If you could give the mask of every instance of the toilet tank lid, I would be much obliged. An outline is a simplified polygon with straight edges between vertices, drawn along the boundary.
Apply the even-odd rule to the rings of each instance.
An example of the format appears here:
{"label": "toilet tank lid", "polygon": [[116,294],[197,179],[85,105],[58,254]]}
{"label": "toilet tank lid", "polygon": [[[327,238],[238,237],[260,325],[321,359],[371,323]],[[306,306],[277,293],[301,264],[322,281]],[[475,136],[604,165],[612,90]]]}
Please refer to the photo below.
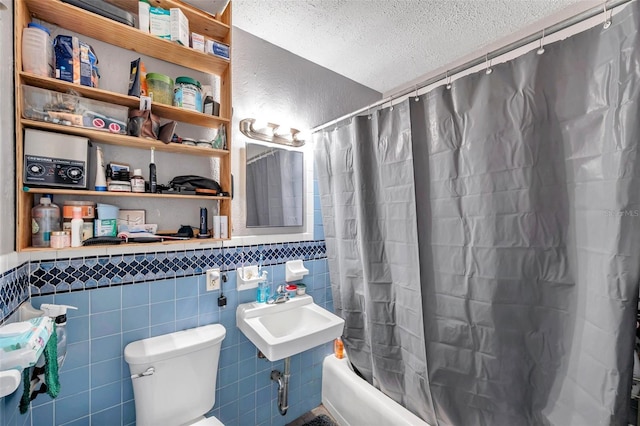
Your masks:
{"label": "toilet tank lid", "polygon": [[124,355],[125,359],[128,364],[145,364],[175,357],[199,350],[206,347],[218,344],[223,340],[226,334],[226,329],[220,324],[207,325],[132,342],[127,345],[124,350]]}

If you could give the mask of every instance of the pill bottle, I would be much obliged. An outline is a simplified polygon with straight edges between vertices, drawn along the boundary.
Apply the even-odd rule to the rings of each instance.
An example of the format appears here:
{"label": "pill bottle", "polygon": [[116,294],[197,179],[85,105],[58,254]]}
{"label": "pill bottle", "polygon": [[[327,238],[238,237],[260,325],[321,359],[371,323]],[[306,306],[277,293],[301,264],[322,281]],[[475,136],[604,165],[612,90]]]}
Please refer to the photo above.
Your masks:
{"label": "pill bottle", "polygon": [[131,178],[130,183],[131,181],[131,192],[138,193],[144,193],[145,191],[145,181],[143,176],[142,175],[142,170],[140,169],[134,169],[134,174]]}
{"label": "pill bottle", "polygon": [[334,342],[334,353],[336,357],[336,358],[340,359],[344,358],[344,345],[341,339],[342,338],[336,338]]}

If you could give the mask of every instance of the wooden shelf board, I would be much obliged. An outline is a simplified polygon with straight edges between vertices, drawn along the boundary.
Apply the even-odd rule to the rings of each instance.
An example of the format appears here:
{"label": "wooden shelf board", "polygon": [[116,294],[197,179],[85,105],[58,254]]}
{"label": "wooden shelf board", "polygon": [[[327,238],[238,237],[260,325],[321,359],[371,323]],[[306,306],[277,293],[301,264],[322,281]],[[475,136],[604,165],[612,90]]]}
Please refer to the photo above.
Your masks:
{"label": "wooden shelf board", "polygon": [[176,194],[146,193],[120,192],[99,191],[49,188],[39,188],[24,186],[22,191],[25,192],[39,194],[69,195],[82,196],[101,196],[124,197],[147,198],[166,198],[185,199],[226,200],[230,200],[230,197],[217,196],[189,195]]}
{"label": "wooden shelf board", "polygon": [[[183,2],[174,0],[150,0],[150,4],[155,7],[159,7],[168,9],[177,7],[181,9],[189,21],[190,31],[203,35],[208,38],[216,39],[221,41],[229,34],[230,30],[229,26],[216,19],[216,17],[206,12]],[[107,0],[108,2],[128,11],[134,15],[138,15],[138,6],[137,1],[127,0]]]}
{"label": "wooden shelf board", "polygon": [[223,241],[229,241],[229,239],[217,239],[211,238],[203,239],[193,238],[186,240],[169,240],[161,242],[147,243],[125,243],[114,245],[115,244],[97,245],[93,245],[77,247],[70,247],[62,249],[53,249],[49,247],[43,248],[25,247],[19,251],[26,252],[61,251],[68,252],[97,248],[122,248],[135,246],[140,247],[147,247],[171,245],[199,243],[213,243]]}
{"label": "wooden shelf board", "polygon": [[[79,85],[52,78],[40,76],[24,72],[20,72],[20,76],[22,83],[40,88],[66,93],[72,90],[87,98],[137,109],[140,105],[140,100],[136,97],[108,91],[102,89]],[[209,128],[216,127],[221,124],[228,124],[230,120],[228,119],[202,113],[168,105],[156,103],[152,103],[152,112],[157,115],[163,118]]]}
{"label": "wooden shelf board", "polygon": [[207,54],[143,32],[138,29],[84,10],[80,8],[55,0],[24,0],[31,14],[35,17],[56,25],[125,49],[207,73],[212,73],[220,75],[229,67],[231,61]]}
{"label": "wooden shelf board", "polygon": [[20,122],[23,126],[36,129],[51,131],[85,137],[95,142],[138,149],[148,150],[153,147],[158,151],[177,153],[199,156],[217,157],[222,158],[229,155],[229,151],[203,147],[191,146],[174,143],[166,144],[160,141],[156,140],[147,139],[83,128],[25,119],[21,119]]}

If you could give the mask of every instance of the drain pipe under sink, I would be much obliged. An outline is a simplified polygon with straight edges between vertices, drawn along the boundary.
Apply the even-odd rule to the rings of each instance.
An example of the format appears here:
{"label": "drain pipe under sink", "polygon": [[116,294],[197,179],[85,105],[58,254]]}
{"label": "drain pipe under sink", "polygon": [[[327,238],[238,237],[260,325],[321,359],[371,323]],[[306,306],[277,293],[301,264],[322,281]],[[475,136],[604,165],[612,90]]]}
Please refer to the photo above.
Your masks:
{"label": "drain pipe under sink", "polygon": [[271,370],[271,381],[278,381],[278,408],[281,415],[286,415],[288,408],[288,388],[290,376],[290,357],[286,357],[284,360],[284,373],[282,373],[278,370]]}

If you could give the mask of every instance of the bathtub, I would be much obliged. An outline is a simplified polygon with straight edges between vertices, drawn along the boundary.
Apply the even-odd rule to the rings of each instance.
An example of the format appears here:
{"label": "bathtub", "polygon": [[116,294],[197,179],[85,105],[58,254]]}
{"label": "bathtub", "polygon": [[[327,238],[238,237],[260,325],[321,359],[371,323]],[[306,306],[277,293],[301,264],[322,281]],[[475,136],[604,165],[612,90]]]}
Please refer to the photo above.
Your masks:
{"label": "bathtub", "polygon": [[332,354],[324,358],[322,373],[322,403],[338,423],[342,426],[428,426],[430,425],[391,399],[356,375],[350,367],[347,358],[339,359]]}

